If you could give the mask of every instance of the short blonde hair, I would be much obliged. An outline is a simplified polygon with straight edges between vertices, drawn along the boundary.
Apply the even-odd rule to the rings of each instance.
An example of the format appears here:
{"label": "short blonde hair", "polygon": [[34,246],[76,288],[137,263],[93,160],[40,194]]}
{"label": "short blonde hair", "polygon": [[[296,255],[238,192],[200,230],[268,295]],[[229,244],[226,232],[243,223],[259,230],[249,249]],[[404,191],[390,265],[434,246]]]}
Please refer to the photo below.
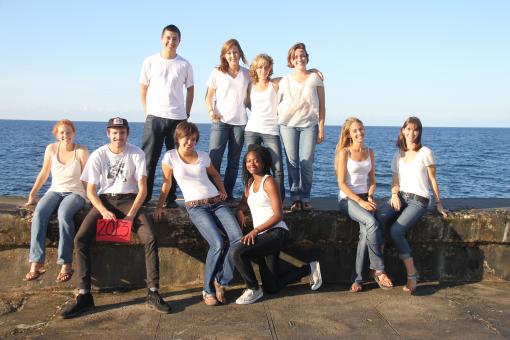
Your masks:
{"label": "short blonde hair", "polygon": [[270,71],[268,75],[268,80],[267,78],[268,81],[273,73],[273,58],[266,54],[258,54],[254,59],[250,66],[249,71],[250,78],[251,78],[253,83],[257,83],[259,81],[258,76],[256,71],[258,67],[259,67],[263,64],[268,64],[266,65],[270,66]]}
{"label": "short blonde hair", "polygon": [[62,125],[70,127],[74,134],[76,131],[76,129],[74,125],[70,120],[66,119],[59,120],[61,121],[56,122],[52,129],[52,133],[55,137],[56,136],[58,129]]}

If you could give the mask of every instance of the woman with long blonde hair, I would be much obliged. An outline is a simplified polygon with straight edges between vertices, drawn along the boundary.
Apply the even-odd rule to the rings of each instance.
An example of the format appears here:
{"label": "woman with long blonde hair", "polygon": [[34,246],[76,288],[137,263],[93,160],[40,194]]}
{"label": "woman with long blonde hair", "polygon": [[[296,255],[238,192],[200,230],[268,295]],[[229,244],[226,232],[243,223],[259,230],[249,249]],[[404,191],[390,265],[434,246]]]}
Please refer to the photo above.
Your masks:
{"label": "woman with long blonde hair", "polygon": [[373,150],[365,146],[365,129],[363,123],[357,118],[351,117],[346,119],[343,125],[338,145],[335,154],[335,167],[339,188],[339,207],[341,212],[359,223],[359,240],[357,250],[353,283],[351,287],[352,292],[362,292],[364,279],[362,275],[366,251],[368,249],[371,270],[375,280],[382,289],[390,289],[394,286],[384,270],[384,265],[382,253],[382,235],[378,222],[374,216],[377,206],[374,196],[376,186],[375,173],[375,158]]}

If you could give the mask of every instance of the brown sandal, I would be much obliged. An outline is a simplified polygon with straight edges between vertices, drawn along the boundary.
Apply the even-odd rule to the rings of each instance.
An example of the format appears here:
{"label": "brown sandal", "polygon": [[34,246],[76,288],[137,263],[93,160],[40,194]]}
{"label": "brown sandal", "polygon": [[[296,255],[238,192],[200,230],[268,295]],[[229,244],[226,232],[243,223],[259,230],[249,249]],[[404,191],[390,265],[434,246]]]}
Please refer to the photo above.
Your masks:
{"label": "brown sandal", "polygon": [[45,271],[44,269],[38,269],[40,270],[33,271],[29,271],[25,276],[25,278],[23,278],[23,281],[32,281],[37,279],[46,272]]}
{"label": "brown sandal", "polygon": [[[379,272],[379,274],[375,271],[373,271],[372,274],[375,281],[379,286],[381,289],[385,290],[389,290],[393,288],[393,285],[390,279],[385,272]],[[386,278],[386,285],[384,281],[383,283],[384,278],[384,276],[382,280],[381,277],[384,275]],[[388,283],[389,281],[389,285]]]}
{"label": "brown sandal", "polygon": [[69,281],[72,277],[74,273],[74,270],[70,270],[69,272],[59,272],[57,276],[56,281],[58,283],[63,283]]}

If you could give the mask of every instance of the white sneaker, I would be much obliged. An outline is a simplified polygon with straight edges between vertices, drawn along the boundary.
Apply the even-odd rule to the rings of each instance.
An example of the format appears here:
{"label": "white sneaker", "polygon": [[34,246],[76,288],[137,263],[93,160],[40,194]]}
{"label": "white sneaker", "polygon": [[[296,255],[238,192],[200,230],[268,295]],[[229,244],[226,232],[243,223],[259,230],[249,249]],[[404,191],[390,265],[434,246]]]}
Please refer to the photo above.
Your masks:
{"label": "white sneaker", "polygon": [[311,273],[309,277],[310,285],[312,290],[316,291],[315,290],[319,289],[322,285],[322,279],[321,274],[320,265],[318,261],[314,261],[310,263],[309,264],[311,269]]}
{"label": "white sneaker", "polygon": [[261,287],[260,286],[257,290],[247,289],[245,289],[242,295],[236,300],[236,304],[240,304],[242,305],[247,304],[251,304],[263,297],[263,292]]}

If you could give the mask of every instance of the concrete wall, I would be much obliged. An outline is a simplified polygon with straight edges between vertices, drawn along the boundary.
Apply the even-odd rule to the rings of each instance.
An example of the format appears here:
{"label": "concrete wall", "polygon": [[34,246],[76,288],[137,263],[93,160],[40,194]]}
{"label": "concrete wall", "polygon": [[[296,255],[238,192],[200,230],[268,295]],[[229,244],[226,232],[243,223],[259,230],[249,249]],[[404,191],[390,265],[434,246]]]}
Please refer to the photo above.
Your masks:
{"label": "concrete wall", "polygon": [[[428,214],[407,234],[413,249],[414,258],[422,280],[459,281],[510,280],[510,211],[506,209],[460,209],[451,213],[446,220],[433,213]],[[291,230],[288,246],[281,257],[284,263],[282,270],[287,266],[296,265],[316,259],[320,260],[325,282],[350,282],[358,237],[358,225],[333,210],[313,210],[308,212],[286,212],[284,218]],[[203,264],[208,246],[190,222],[184,208],[167,210],[166,218],[155,226],[159,245],[161,285],[200,284],[202,276]],[[0,271],[2,278],[0,288],[19,286],[22,278],[28,269],[28,250],[30,242],[30,230],[31,210],[20,207],[22,199],[0,199]],[[144,287],[145,270],[143,249],[134,233],[132,242],[128,245],[100,243],[92,248],[93,263],[92,268],[94,286],[102,289]],[[55,285],[54,280],[58,269],[56,263],[56,242],[58,234],[57,222],[53,219],[48,230],[47,247],[47,273],[38,281],[25,284],[48,286]],[[403,267],[391,243],[386,247],[385,260],[387,272],[398,282],[405,280]],[[82,212],[76,219],[78,225],[86,212]],[[65,284],[71,287],[73,282]]]}

